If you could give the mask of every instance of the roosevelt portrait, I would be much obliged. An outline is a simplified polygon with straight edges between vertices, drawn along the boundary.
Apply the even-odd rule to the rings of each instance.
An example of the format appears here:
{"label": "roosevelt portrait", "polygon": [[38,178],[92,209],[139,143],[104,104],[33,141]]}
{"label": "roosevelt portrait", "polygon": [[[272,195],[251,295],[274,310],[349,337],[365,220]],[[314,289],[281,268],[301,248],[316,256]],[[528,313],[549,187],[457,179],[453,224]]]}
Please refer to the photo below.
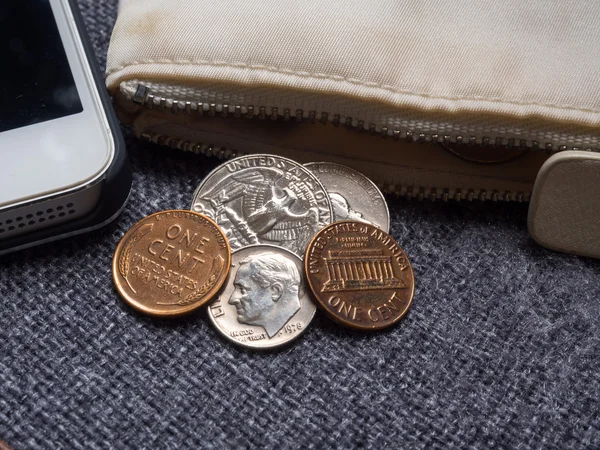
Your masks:
{"label": "roosevelt portrait", "polygon": [[299,296],[300,290],[301,277],[295,262],[287,256],[273,252],[263,252],[249,256],[241,261],[234,280],[234,290],[227,303],[236,306],[238,323],[263,327],[270,339],[275,336],[283,327],[301,308]]}

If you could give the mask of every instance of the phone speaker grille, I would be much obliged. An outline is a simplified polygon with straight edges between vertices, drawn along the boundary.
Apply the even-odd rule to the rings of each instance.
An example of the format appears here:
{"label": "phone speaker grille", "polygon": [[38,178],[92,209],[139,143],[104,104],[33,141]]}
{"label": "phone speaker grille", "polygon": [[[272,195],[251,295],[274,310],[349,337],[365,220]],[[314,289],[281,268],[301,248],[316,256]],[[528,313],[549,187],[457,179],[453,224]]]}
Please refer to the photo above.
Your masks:
{"label": "phone speaker grille", "polygon": [[75,204],[71,202],[67,203],[59,203],[51,204],[49,202],[42,205],[38,204],[27,208],[21,208],[15,211],[0,214],[0,239],[33,230],[35,228],[47,227],[67,221],[77,215],[77,209]]}

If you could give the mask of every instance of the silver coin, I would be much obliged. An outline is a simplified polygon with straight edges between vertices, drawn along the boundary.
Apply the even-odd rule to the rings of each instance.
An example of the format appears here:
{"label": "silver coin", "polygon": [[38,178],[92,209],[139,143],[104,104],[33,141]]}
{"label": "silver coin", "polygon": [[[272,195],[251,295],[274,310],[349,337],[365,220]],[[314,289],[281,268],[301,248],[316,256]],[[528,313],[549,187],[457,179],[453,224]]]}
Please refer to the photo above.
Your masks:
{"label": "silver coin", "polygon": [[234,251],[232,255],[232,267],[224,288],[216,300],[208,307],[209,317],[217,330],[230,340],[242,346],[254,348],[273,348],[284,344],[296,338],[304,332],[314,316],[316,307],[310,297],[303,270],[303,262],[297,255],[281,247],[269,245],[252,245]]}
{"label": "silver coin", "polygon": [[322,182],[328,192],[334,213],[334,221],[349,220],[355,220],[365,222],[375,226],[388,233],[390,226],[390,218],[386,200],[377,186],[368,177],[353,169],[339,164],[327,162],[312,162],[304,165]]}
{"label": "silver coin", "polygon": [[320,229],[332,222],[333,213],[329,197],[321,182],[305,167],[289,159],[271,155],[250,155],[233,159],[221,165],[208,175],[195,192],[191,210],[207,215],[214,220],[224,229],[232,249],[263,243],[282,246],[302,256],[310,240]]}

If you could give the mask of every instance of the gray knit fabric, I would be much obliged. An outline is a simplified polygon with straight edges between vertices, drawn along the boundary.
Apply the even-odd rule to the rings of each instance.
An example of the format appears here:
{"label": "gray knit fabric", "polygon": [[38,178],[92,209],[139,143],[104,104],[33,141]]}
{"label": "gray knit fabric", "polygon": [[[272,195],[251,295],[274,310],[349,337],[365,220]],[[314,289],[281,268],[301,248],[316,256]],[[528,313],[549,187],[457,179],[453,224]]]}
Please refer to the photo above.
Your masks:
{"label": "gray knit fabric", "polygon": [[[98,232],[0,258],[0,438],[18,449],[331,448],[600,448],[600,262],[546,251],[534,244],[526,232],[527,205],[415,203],[389,198],[393,233],[412,260],[417,284],[414,306],[399,326],[383,333],[367,334],[345,330],[319,314],[302,339],[279,352],[247,352],[221,339],[210,325],[204,311],[183,320],[156,320],[134,313],[114,292],[110,272],[112,253],[120,237],[135,221],[157,210],[188,207],[195,187],[217,161],[145,144],[128,137],[127,143],[134,172],[133,193],[125,211],[115,222]],[[81,4],[92,40],[102,66],[116,12],[116,0],[84,0]]]}

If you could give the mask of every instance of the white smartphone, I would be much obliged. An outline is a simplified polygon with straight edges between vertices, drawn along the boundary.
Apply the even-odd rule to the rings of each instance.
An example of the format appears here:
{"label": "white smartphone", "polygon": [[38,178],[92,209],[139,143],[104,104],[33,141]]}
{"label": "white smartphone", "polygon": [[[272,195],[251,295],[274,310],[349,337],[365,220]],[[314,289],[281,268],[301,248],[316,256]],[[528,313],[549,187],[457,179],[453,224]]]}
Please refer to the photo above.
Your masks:
{"label": "white smartphone", "polygon": [[106,224],[119,213],[129,194],[131,178],[121,134],[83,26],[83,22],[75,3],[68,0],[13,0],[0,2],[0,59],[3,63],[0,80],[0,253],[6,252],[93,229]]}

